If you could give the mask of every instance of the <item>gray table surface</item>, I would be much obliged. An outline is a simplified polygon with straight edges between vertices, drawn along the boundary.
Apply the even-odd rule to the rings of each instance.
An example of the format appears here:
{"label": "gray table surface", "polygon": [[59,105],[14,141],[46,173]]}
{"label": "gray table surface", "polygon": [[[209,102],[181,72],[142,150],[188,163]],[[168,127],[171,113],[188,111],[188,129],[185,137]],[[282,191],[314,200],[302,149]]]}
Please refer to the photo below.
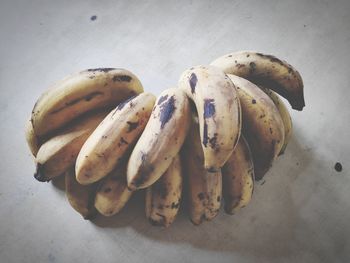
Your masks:
{"label": "gray table surface", "polygon": [[[0,148],[1,169],[0,200],[0,262],[252,262],[350,262],[350,148],[349,131],[350,109],[350,64],[350,1],[305,1],[87,1],[1,0],[0,5],[0,119],[1,123]],[[285,154],[277,160],[263,183],[257,184],[252,203],[236,215],[229,216],[222,213],[213,221],[194,228],[185,212],[181,212],[174,224],[168,229],[153,227],[145,220],[142,195],[136,195],[120,214],[108,219],[100,218],[92,222],[83,220],[68,204],[59,183],[39,183],[33,179],[34,164],[24,139],[24,124],[37,98],[50,84],[72,72],[94,67],[123,67],[131,70],[141,79],[146,90],[158,94],[164,89],[175,85],[182,71],[192,65],[205,64],[223,54],[240,50],[255,50],[276,55],[294,65],[304,78],[306,106],[303,112],[292,111],[294,135]],[[336,162],[342,162],[343,170],[337,173],[333,167]]]}

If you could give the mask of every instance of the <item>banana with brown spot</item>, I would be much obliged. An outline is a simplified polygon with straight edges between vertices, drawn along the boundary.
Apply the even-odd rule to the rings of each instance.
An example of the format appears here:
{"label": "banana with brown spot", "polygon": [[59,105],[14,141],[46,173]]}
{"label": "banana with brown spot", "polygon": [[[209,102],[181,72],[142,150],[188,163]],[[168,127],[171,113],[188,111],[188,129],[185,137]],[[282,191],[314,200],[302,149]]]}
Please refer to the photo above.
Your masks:
{"label": "banana with brown spot", "polygon": [[222,169],[223,185],[223,196],[225,205],[224,206],[225,211],[229,214],[233,214],[237,212],[244,207],[251,201],[253,193],[254,187],[254,170],[253,159],[248,145],[242,134],[240,139],[234,151]]}
{"label": "banana with brown spot", "polygon": [[51,180],[51,179],[61,175],[71,167],[75,162],[80,150],[84,143],[90,135],[108,113],[107,111],[97,111],[99,112],[89,113],[76,119],[72,125],[61,130],[53,137],[47,141],[40,147],[35,160],[37,166],[37,170],[34,176],[37,180],[42,182]]}
{"label": "banana with brown spot", "polygon": [[73,74],[58,82],[41,96],[37,101],[32,111],[31,119],[35,133],[39,138],[52,132],[64,126],[77,117],[89,111],[99,108],[107,107],[116,105],[129,98],[143,92],[143,88],[137,77],[129,71],[124,69],[104,68],[98,68],[96,69],[90,69],[77,73]]}
{"label": "banana with brown spot", "polygon": [[196,66],[184,72],[181,76],[179,82],[179,87],[185,91],[188,96],[195,104],[198,113],[201,142],[204,153],[204,167],[208,170],[213,172],[219,170],[224,164],[231,154],[239,139],[241,128],[241,109],[235,86],[221,69],[211,66]]}
{"label": "banana with brown spot", "polygon": [[65,173],[65,189],[67,198],[70,204],[76,211],[82,215],[84,219],[91,219],[95,216],[97,212],[94,206],[94,201],[95,195],[96,185],[92,185],[84,186],[78,183],[76,179],[74,171],[74,166]]}
{"label": "banana with brown spot", "polygon": [[265,86],[275,91],[289,101],[293,109],[301,111],[305,105],[303,90],[303,81],[298,71],[288,63],[279,59],[274,56],[251,51],[241,51],[228,54],[218,58],[211,63],[211,65],[219,67],[227,74],[233,74],[249,80],[256,84]]}
{"label": "banana with brown spot", "polygon": [[172,163],[173,159],[179,152],[187,134],[190,124],[190,110],[189,101],[186,95],[181,89],[172,88],[166,90],[161,93],[156,102],[149,121],[145,129],[132,152],[128,163],[127,174],[128,187],[133,190],[149,187],[161,177]]}
{"label": "banana with brown spot", "polygon": [[151,114],[156,99],[153,94],[145,92],[120,104],[112,111],[111,111],[85,142],[81,149],[76,162],[76,175],[78,182],[85,185],[93,183],[103,178],[115,168],[120,162],[123,156],[138,139],[145,127]]}
{"label": "banana with brown spot", "polygon": [[33,127],[29,117],[29,119],[26,121],[25,128],[25,135],[27,144],[31,152],[34,157],[36,156],[40,146],[37,136],[35,135]]}
{"label": "banana with brown spot", "polygon": [[250,147],[253,156],[255,173],[255,178],[260,181],[271,166],[273,161],[278,155],[283,145],[284,139],[284,127],[282,119],[277,108],[269,96],[262,91],[258,86],[247,80],[234,75],[228,74],[228,75],[237,88],[242,110],[242,132]]}
{"label": "banana with brown spot", "polygon": [[186,185],[188,206],[191,222],[197,226],[206,220],[208,221],[213,219],[218,213],[220,208],[222,196],[222,179],[221,170],[214,172],[208,172],[204,166],[204,156],[199,131],[198,120],[193,120],[190,131],[183,148],[181,152],[183,164],[183,175]]}
{"label": "banana with brown spot", "polygon": [[100,213],[105,216],[111,216],[117,214],[126,204],[132,195],[132,190],[131,192],[127,187],[125,167],[117,168],[113,171],[105,178],[101,182],[96,193],[95,202],[95,207],[98,211]]}
{"label": "banana with brown spot", "polygon": [[288,144],[291,138],[293,132],[293,128],[292,121],[290,114],[286,106],[276,93],[269,89],[261,87],[264,92],[270,97],[278,109],[282,119],[284,126],[285,135],[283,145],[280,152],[279,151],[279,155],[282,155],[285,151]]}
{"label": "banana with brown spot", "polygon": [[152,225],[169,227],[175,219],[179,209],[181,200],[182,192],[182,173],[181,162],[179,156],[176,156],[166,172],[162,175],[160,179],[151,186],[146,189],[146,216]]}

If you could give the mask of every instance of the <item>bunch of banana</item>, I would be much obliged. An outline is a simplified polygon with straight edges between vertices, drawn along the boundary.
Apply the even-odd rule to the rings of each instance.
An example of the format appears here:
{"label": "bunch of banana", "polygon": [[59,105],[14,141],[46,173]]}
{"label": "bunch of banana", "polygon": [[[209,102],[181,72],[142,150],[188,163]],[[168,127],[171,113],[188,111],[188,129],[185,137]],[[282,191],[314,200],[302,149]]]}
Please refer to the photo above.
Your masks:
{"label": "bunch of banana", "polygon": [[261,180],[278,156],[284,153],[292,133],[292,121],[286,106],[277,94],[288,100],[293,109],[300,110],[304,107],[303,82],[299,73],[289,64],[273,56],[255,52],[242,51],[221,56],[210,64],[192,67],[183,72],[179,79],[177,87],[166,89],[157,98],[152,94],[144,91],[141,83],[133,73],[125,69],[105,68],[91,69],[73,74],[58,82],[38,99],[25,128],[26,139],[38,169],[34,176],[38,181],[48,181],[61,175],[65,176],[66,194],[70,205],[86,219],[90,219],[98,213],[105,216],[115,215],[123,209],[136,190],[145,189],[145,212],[150,224],[167,227],[173,223],[182,204],[187,207],[190,219],[196,225],[211,220],[219,213],[223,199],[225,213],[235,214],[252,200],[255,180]]}

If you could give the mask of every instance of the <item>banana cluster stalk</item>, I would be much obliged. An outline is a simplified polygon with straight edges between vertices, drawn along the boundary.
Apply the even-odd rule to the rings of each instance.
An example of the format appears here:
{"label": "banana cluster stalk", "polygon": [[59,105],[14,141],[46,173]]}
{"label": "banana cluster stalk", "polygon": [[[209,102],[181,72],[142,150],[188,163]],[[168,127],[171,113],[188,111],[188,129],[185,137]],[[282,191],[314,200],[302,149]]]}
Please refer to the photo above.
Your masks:
{"label": "banana cluster stalk", "polygon": [[146,216],[152,225],[163,226],[167,227],[171,225],[175,219],[179,209],[181,200],[182,192],[182,170],[180,157],[176,156],[171,164],[168,168],[166,172],[162,175],[160,179],[153,184],[153,185],[146,189]]}
{"label": "banana cluster stalk", "polygon": [[305,105],[303,91],[303,81],[297,70],[286,62],[273,56],[251,51],[241,51],[219,57],[210,64],[191,67],[182,73],[176,87],[164,90],[157,99],[152,93],[144,92],[141,82],[133,73],[125,69],[111,68],[88,69],[71,75],[56,83],[38,99],[25,126],[25,137],[36,164],[37,170],[34,176],[38,181],[48,181],[63,174],[65,181],[67,199],[71,206],[86,219],[91,219],[96,215],[113,216],[123,209],[136,190],[145,189],[145,215],[152,225],[168,227],[173,223],[179,211],[181,201],[188,209],[190,219],[195,226],[215,218],[219,212],[223,198],[225,212],[233,215],[252,201],[255,181],[263,178],[277,157],[284,153],[292,135],[292,120],[287,108],[279,96],[286,98],[294,110],[302,110]]}

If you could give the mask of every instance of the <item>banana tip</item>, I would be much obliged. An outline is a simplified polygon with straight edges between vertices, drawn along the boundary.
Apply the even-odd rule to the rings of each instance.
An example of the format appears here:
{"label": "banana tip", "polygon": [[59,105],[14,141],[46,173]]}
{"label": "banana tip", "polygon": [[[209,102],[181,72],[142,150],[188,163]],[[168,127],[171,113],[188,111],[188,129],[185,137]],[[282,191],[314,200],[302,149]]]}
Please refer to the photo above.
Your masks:
{"label": "banana tip", "polygon": [[34,173],[34,177],[37,181],[42,182],[47,182],[51,180],[49,179],[47,179],[43,170],[43,167],[39,162],[36,167],[36,172]]}

